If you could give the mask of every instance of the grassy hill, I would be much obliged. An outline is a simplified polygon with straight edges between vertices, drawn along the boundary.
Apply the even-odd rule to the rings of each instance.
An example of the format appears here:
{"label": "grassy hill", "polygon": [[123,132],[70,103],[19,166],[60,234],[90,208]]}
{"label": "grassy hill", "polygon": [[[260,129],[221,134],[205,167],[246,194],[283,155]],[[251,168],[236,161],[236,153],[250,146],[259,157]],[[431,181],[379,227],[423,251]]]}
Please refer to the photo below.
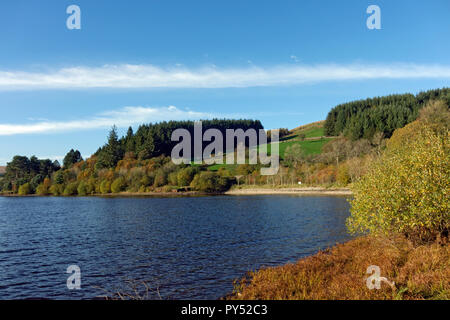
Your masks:
{"label": "grassy hill", "polygon": [[306,125],[300,126],[291,130],[292,133],[291,136],[296,137],[303,133],[305,136],[305,138],[309,138],[320,137],[324,136],[324,127],[325,121],[324,120],[311,123]]}
{"label": "grassy hill", "polygon": [[295,144],[299,144],[307,155],[313,155],[320,154],[324,145],[332,139],[332,137],[324,137],[324,125],[325,121],[319,121],[292,129],[291,134],[284,137],[280,140],[280,144],[279,148],[280,154],[280,158],[284,160],[284,155],[287,148]]}
{"label": "grassy hill", "polygon": [[[279,150],[280,158],[284,159],[285,152],[287,148],[298,143],[300,145],[307,155],[316,155],[321,153],[324,145],[334,138],[332,137],[324,137],[324,126],[325,120],[316,122],[301,126],[290,130],[290,134],[281,138],[279,144]],[[234,164],[229,165],[225,164],[216,164],[208,167],[210,171],[216,171],[225,166],[230,169],[237,166]],[[269,154],[271,153],[271,144],[269,144],[267,149]]]}

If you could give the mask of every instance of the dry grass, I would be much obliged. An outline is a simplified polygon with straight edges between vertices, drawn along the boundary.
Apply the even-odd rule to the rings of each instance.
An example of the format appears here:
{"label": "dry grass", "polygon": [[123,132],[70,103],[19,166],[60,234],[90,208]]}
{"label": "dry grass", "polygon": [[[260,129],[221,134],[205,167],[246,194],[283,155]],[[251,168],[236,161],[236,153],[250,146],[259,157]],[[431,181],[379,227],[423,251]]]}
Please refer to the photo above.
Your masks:
{"label": "dry grass", "polygon": [[[235,290],[229,299],[262,299],[266,300],[305,299],[321,300],[326,299],[450,299],[450,258],[449,245],[429,244],[415,247],[410,241],[400,237],[385,238],[372,236],[361,237],[300,260],[296,263],[278,267],[265,268],[251,273],[245,278],[235,283]],[[380,289],[369,290],[366,285],[366,280],[369,275],[366,271],[369,265],[378,265],[381,270],[381,276],[395,282],[394,289],[382,281]]]}
{"label": "dry grass", "polygon": [[322,121],[318,121],[314,122],[304,125],[294,128],[289,131],[294,132],[296,132],[301,130],[305,130],[313,128],[319,127],[319,128],[324,126],[325,122],[325,120],[320,120]]}

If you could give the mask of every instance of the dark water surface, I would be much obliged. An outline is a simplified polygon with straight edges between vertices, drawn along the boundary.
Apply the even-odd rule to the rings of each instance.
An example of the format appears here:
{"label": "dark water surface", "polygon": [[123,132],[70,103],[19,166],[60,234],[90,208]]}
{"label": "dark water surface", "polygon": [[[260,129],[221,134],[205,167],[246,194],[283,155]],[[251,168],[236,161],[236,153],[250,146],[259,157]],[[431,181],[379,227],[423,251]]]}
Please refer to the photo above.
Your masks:
{"label": "dark water surface", "polygon": [[[0,299],[35,298],[66,299],[93,298],[104,294],[98,287],[110,290],[122,288],[127,279],[144,280],[158,289],[163,298],[180,299],[216,299],[232,291],[234,279],[242,277],[248,271],[264,266],[277,265],[295,261],[299,258],[348,239],[345,227],[345,220],[349,213],[349,205],[344,197],[274,195],[270,196],[227,196],[160,198],[46,198],[39,197],[21,198],[0,198]],[[67,290],[66,280],[70,275],[66,273],[67,267],[75,264],[81,268],[81,290]]]}

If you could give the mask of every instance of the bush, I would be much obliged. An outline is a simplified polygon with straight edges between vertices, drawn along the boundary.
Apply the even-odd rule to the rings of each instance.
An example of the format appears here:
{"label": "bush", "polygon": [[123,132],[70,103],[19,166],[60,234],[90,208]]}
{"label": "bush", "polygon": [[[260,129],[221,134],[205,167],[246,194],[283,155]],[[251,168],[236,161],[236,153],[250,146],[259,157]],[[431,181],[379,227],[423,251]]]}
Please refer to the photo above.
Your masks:
{"label": "bush", "polygon": [[163,170],[158,170],[158,171],[155,176],[154,183],[155,184],[153,184],[155,188],[160,187],[166,185],[168,181],[167,182],[167,177]]}
{"label": "bush", "polygon": [[96,188],[98,188],[96,184],[96,180],[93,178],[91,178],[87,181],[86,186],[86,194],[89,195],[96,193]]}
{"label": "bush", "polygon": [[111,193],[111,182],[108,180],[103,180],[100,185],[100,192],[103,194]]}
{"label": "bush", "polygon": [[38,185],[36,189],[36,194],[38,195],[45,196],[43,195],[48,195],[48,188],[45,187],[43,183],[42,183]]}
{"label": "bush", "polygon": [[177,186],[178,184],[178,180],[177,176],[178,176],[177,172],[173,172],[169,174],[168,179],[169,185],[173,186]]}
{"label": "bush", "polygon": [[88,194],[87,185],[84,181],[81,181],[78,186],[77,191],[78,195],[82,196],[86,196]]}
{"label": "bush", "polygon": [[124,178],[122,177],[118,177],[120,178],[115,179],[113,183],[111,185],[111,191],[114,193],[118,193],[124,191],[126,188],[126,182]]}
{"label": "bush", "polygon": [[197,174],[192,181],[191,186],[196,190],[204,192],[221,192],[226,190],[230,187],[229,179],[222,177],[214,172],[208,171],[204,171]]}
{"label": "bush", "polygon": [[73,196],[78,194],[77,188],[78,190],[78,184],[75,182],[71,183],[69,183],[65,188],[63,194],[65,196]]}
{"label": "bush", "polygon": [[28,195],[32,193],[32,191],[31,187],[29,183],[24,183],[26,184],[21,185],[18,190],[18,194],[21,195]]}
{"label": "bush", "polygon": [[152,176],[144,175],[140,181],[140,184],[145,187],[147,187],[153,185],[154,181],[154,177]]}
{"label": "bush", "polygon": [[61,196],[63,194],[64,190],[64,186],[61,184],[55,184],[57,185],[52,185],[49,189],[50,194],[54,195],[55,196]]}
{"label": "bush", "polygon": [[369,169],[368,173],[354,186],[354,199],[351,203],[351,216],[347,222],[350,232],[368,232],[382,233],[399,232],[420,240],[431,240],[448,233],[450,218],[449,184],[450,178],[450,145],[448,137],[448,130],[437,130],[422,122],[416,121],[401,129],[397,130],[388,142],[386,152]]}
{"label": "bush", "polygon": [[350,181],[349,168],[347,164],[341,164],[337,169],[336,180],[340,185],[344,185],[345,186],[350,183]]}
{"label": "bush", "polygon": [[180,170],[177,175],[178,186],[189,186],[193,179],[195,175],[198,171],[198,169],[193,167],[187,167],[185,168]]}
{"label": "bush", "polygon": [[49,194],[49,190],[51,185],[51,181],[47,176],[42,183],[37,186],[36,190],[36,194],[41,195],[47,195]]}

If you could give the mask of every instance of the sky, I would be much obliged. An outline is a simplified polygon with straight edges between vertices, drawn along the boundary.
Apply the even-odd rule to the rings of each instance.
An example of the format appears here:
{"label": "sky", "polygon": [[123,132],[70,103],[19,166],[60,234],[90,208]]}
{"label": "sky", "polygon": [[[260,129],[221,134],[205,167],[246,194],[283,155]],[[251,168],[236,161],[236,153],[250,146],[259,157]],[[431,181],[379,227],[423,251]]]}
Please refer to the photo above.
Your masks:
{"label": "sky", "polygon": [[[266,129],[285,127],[291,129],[300,125],[324,119],[332,106],[352,100],[397,93],[416,93],[425,90],[450,86],[450,0],[412,1],[351,0],[341,1],[197,0],[193,1],[121,0],[43,0],[37,1],[7,0],[0,3],[0,165],[5,165],[15,154],[61,160],[70,149],[78,149],[86,158],[106,142],[106,137],[112,125],[116,125],[122,135],[130,125],[136,130],[139,124],[169,120],[224,118],[260,119]],[[81,29],[68,29],[66,22],[70,15],[65,10],[71,5],[77,5],[81,12]],[[372,15],[366,12],[370,4],[380,7],[381,29],[368,29],[366,21]]]}

